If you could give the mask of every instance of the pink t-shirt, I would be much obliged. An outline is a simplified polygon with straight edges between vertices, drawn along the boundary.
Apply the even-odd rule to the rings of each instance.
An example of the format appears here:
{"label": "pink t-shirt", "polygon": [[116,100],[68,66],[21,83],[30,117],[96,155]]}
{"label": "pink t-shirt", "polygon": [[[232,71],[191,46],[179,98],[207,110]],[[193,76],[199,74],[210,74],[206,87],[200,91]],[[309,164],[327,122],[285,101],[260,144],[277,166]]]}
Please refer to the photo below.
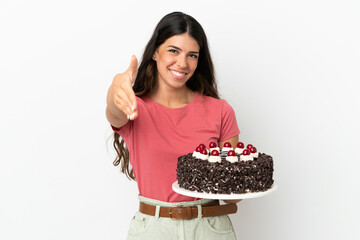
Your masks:
{"label": "pink t-shirt", "polygon": [[172,202],[193,201],[198,198],[188,197],[177,193],[172,190],[172,184],[177,180],[176,175],[176,170],[178,157],[188,153],[193,152],[200,143],[204,143],[207,147],[211,141],[220,142],[235,136],[240,133],[236,120],[235,114],[232,108],[225,100],[221,100],[206,96],[202,96],[197,93],[194,98],[187,106],[180,108],[168,108],[155,102],[149,97],[137,98],[138,112],[138,117],[133,121],[128,121],[128,123],[119,129],[113,128],[124,140],[129,151],[130,162],[133,168],[135,177],[138,185],[140,195],[145,197],[167,202]]}

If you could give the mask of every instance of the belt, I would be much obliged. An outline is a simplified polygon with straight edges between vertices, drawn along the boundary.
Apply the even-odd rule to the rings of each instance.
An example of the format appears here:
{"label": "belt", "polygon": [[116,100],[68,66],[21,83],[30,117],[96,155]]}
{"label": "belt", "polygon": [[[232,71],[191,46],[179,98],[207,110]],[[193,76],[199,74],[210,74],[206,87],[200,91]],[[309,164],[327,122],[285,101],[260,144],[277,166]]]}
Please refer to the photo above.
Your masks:
{"label": "belt", "polygon": [[[197,218],[199,210],[197,206],[187,207],[160,207],[159,217],[165,217],[175,219],[188,219]],[[208,217],[224,215],[235,213],[237,212],[237,205],[234,203],[220,205],[218,199],[207,204],[201,205],[201,209],[202,217]],[[147,204],[142,202],[140,202],[139,212],[149,215],[154,216],[156,215],[156,206]]]}

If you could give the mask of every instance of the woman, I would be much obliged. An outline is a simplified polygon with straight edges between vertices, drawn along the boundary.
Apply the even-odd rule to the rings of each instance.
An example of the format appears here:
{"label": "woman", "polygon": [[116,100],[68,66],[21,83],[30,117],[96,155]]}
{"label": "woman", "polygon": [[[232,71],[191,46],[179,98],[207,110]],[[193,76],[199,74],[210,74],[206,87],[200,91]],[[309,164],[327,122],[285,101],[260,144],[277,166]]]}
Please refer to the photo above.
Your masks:
{"label": "woman", "polygon": [[[138,71],[136,56],[132,57],[130,67],[124,72],[115,76],[108,92],[106,116],[114,131],[114,146],[118,155],[114,165],[121,163],[122,172],[132,179],[136,179],[139,191],[140,208],[132,220],[127,239],[178,239],[235,239],[235,233],[227,213],[235,211],[224,210],[228,205],[233,207],[240,200],[226,201],[231,204],[219,206],[218,201],[199,199],[176,194],[170,186],[176,181],[176,166],[178,157],[193,151],[201,142],[208,146],[211,141],[216,141],[221,148],[225,142],[230,142],[234,147],[238,141],[239,131],[233,109],[226,101],[219,99],[212,62],[205,33],[200,24],[191,16],[178,12],[172,12],[161,19],[146,47]],[[216,214],[210,214],[210,209],[215,209]]]}

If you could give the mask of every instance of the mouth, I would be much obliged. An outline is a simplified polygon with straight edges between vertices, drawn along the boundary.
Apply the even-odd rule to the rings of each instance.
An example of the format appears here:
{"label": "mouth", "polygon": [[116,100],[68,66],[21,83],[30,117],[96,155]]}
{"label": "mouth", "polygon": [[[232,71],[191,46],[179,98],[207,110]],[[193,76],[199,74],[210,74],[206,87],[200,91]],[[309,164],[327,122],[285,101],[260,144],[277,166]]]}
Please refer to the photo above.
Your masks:
{"label": "mouth", "polygon": [[170,71],[175,78],[180,79],[184,78],[187,74],[188,73],[176,71],[174,70],[170,70]]}

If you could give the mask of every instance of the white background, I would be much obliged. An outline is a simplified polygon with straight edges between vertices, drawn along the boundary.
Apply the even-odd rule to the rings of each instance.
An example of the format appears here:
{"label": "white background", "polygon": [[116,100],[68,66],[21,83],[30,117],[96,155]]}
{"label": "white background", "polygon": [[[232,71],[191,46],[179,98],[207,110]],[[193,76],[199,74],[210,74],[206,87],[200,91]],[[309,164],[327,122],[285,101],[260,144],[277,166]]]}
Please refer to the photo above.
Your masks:
{"label": "white background", "polygon": [[0,239],[35,239],[39,240],[76,239],[125,239],[131,217],[138,208],[136,183],[128,181],[112,163],[115,156],[111,144],[112,132],[105,118],[105,101],[107,90],[115,74],[123,71],[129,66],[131,54],[136,54],[139,58],[157,23],[166,14],[176,10],[183,11],[195,17],[202,25],[207,33],[218,79],[221,95],[234,107],[241,132],[240,139],[247,143],[253,143],[261,151],[273,155],[275,162],[275,180],[280,188],[268,197],[241,201],[237,215],[231,215],[238,239],[359,239],[359,181],[359,128],[360,32],[360,4],[357,0],[247,1],[165,1],[81,1],[77,0],[47,1],[17,1],[1,0],[0,5],[0,207]]}

